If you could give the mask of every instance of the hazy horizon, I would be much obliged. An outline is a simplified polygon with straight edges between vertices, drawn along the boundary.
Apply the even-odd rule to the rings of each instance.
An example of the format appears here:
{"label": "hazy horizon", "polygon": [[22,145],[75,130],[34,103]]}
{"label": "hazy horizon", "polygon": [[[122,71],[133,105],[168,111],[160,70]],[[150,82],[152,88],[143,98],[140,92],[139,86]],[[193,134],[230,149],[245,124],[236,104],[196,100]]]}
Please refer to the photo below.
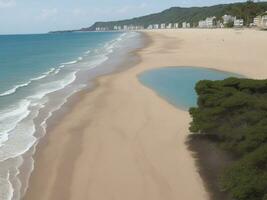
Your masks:
{"label": "hazy horizon", "polygon": [[208,6],[217,4],[239,2],[243,2],[239,0],[187,0],[189,1],[181,0],[174,1],[166,0],[163,2],[158,2],[156,3],[151,0],[142,1],[144,0],[102,0],[101,2],[97,2],[82,0],[71,1],[55,0],[57,1],[48,0],[44,2],[37,2],[33,0],[26,0],[23,2],[16,0],[0,0],[0,34],[16,34],[39,33],[45,33],[49,31],[61,30],[78,29],[84,27],[88,27],[97,21],[105,21],[126,19],[145,15],[157,12],[159,12],[174,6],[184,7],[201,6]]}

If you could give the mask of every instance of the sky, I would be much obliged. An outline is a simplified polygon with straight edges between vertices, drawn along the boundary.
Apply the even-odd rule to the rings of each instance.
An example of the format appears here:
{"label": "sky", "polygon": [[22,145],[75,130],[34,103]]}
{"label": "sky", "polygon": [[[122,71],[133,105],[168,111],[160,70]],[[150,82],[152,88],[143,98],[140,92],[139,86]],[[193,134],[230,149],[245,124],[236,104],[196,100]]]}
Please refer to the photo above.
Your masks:
{"label": "sky", "polygon": [[223,3],[227,3],[243,1],[244,0],[0,0],[0,34],[14,34],[37,33],[44,33],[49,31],[60,30],[78,29],[84,27],[88,27],[97,21],[105,21],[125,19],[158,12],[171,7],[176,6],[185,7],[213,5]]}

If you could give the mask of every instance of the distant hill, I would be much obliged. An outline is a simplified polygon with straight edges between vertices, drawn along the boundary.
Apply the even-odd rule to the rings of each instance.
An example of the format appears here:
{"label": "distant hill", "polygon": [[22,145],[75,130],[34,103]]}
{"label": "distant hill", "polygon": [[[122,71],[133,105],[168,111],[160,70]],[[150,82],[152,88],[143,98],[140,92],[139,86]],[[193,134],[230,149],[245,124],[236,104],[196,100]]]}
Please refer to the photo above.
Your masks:
{"label": "distant hill", "polygon": [[81,29],[78,31],[95,31],[97,27],[105,27],[111,30],[115,25],[120,26],[127,25],[142,26],[147,27],[151,24],[170,23],[181,23],[185,21],[189,23],[193,26],[198,24],[198,21],[205,19],[207,17],[214,16],[220,19],[222,15],[229,14],[239,17],[244,19],[246,24],[248,24],[253,21],[253,18],[257,15],[267,10],[267,2],[262,2],[254,3],[253,1],[249,1],[245,3],[241,3],[223,4],[213,6],[205,7],[189,7],[191,8],[173,7],[158,13],[148,15],[131,19],[117,21],[105,22],[97,22],[90,27]]}
{"label": "distant hill", "polygon": [[97,22],[92,26],[88,28],[84,28],[81,30],[88,31],[94,31],[98,27],[106,27],[112,29],[116,25],[122,26],[127,25],[142,26],[147,27],[151,24],[170,23],[177,23],[175,22],[181,23],[185,21],[193,25],[197,25],[199,21],[211,16],[216,16],[214,17],[220,18],[225,14],[230,14],[244,19],[246,24],[250,24],[255,16],[267,10],[267,2],[263,2],[253,3],[252,1],[248,1],[250,2],[242,3],[224,4],[206,7],[195,7],[187,8],[177,7],[173,7],[162,12],[141,17],[126,20],[106,22]]}

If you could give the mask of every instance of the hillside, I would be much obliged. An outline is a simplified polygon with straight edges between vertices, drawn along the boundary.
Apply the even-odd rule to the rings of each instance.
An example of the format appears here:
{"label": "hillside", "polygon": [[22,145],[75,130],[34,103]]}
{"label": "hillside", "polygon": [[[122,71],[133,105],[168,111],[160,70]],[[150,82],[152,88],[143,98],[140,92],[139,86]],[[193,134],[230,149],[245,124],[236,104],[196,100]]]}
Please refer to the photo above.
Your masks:
{"label": "hillside", "polygon": [[244,19],[246,23],[250,23],[256,15],[261,13],[267,10],[267,2],[261,2],[257,3],[249,2],[245,2],[247,3],[242,3],[224,4],[206,7],[193,7],[189,8],[175,7],[165,10],[162,12],[141,17],[126,20],[106,22],[97,22],[89,28],[84,28],[80,30],[85,31],[94,31],[98,27],[106,27],[112,30],[115,25],[121,26],[126,25],[133,25],[137,26],[137,25],[146,27],[151,24],[170,23],[177,23],[175,22],[181,23],[185,21],[190,23],[195,26],[199,21],[211,16],[215,16],[219,18],[225,14],[230,14]]}

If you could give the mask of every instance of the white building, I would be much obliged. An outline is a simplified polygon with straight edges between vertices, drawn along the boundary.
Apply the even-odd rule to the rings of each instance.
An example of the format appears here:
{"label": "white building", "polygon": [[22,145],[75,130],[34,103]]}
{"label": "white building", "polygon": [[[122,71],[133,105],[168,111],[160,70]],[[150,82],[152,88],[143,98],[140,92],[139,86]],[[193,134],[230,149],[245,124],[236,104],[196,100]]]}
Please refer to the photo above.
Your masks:
{"label": "white building", "polygon": [[179,28],[179,23],[174,23],[174,28],[177,29]]}
{"label": "white building", "polygon": [[258,26],[260,22],[260,18],[262,17],[258,16],[254,18],[253,21],[253,26]]}
{"label": "white building", "polygon": [[96,27],[96,29],[94,30],[99,31],[106,31],[110,30],[106,27]]}
{"label": "white building", "polygon": [[182,28],[187,28],[187,22],[183,22],[182,24]]}
{"label": "white building", "polygon": [[153,29],[159,29],[159,24],[154,24],[153,27]]}
{"label": "white building", "polygon": [[134,30],[134,26],[133,25],[129,25],[127,29],[128,30]]}
{"label": "white building", "polygon": [[146,28],[150,30],[153,29],[153,25],[150,25]]}
{"label": "white building", "polygon": [[144,27],[140,25],[127,25],[129,26],[125,25],[124,24],[123,30],[127,31],[131,31],[140,30],[144,29]]}
{"label": "white building", "polygon": [[190,23],[187,23],[186,26],[186,28],[191,28],[191,27]]}
{"label": "white building", "polygon": [[215,28],[216,26],[216,17],[214,16],[212,17],[210,17],[206,18],[207,28]]}
{"label": "white building", "polygon": [[267,29],[267,10],[262,16],[261,14],[260,23],[260,28],[265,29]]}
{"label": "white building", "polygon": [[207,28],[207,24],[205,20],[200,21],[198,23],[198,27],[201,28]]}
{"label": "white building", "polygon": [[163,22],[160,27],[162,28],[160,29],[165,29],[166,27],[166,26]]}
{"label": "white building", "polygon": [[267,11],[261,15],[257,16],[256,24],[259,28],[263,29],[267,29]]}
{"label": "white building", "polygon": [[144,28],[145,27],[141,25],[137,25],[139,26],[136,26],[136,30],[143,30]]}
{"label": "white building", "polygon": [[171,29],[172,27],[172,23],[170,23],[167,25],[167,29]]}
{"label": "white building", "polygon": [[243,27],[244,25],[244,20],[242,19],[235,19],[234,22],[234,27],[239,28]]}
{"label": "white building", "polygon": [[201,28],[215,28],[216,26],[216,18],[215,16],[213,17],[209,17],[204,20],[200,21],[199,20],[198,27]]}
{"label": "white building", "polygon": [[126,25],[124,25],[123,28],[123,30],[127,31],[128,30],[128,26]]}
{"label": "white building", "polygon": [[228,24],[233,23],[235,20],[237,18],[230,15],[225,15],[222,17],[224,26]]}

